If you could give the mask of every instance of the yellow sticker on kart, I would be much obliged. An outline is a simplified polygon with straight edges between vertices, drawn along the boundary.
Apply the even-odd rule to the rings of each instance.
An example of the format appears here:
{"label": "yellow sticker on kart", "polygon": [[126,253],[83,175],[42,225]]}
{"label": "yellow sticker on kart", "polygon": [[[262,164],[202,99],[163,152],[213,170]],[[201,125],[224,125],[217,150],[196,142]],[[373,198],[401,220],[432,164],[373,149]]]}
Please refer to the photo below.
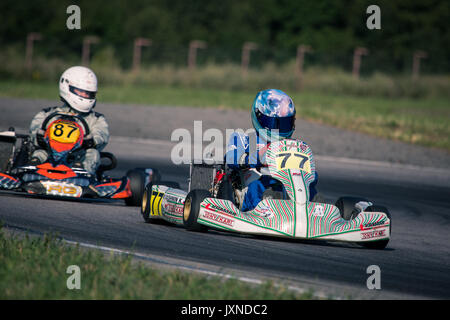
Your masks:
{"label": "yellow sticker on kart", "polygon": [[150,212],[152,216],[161,216],[162,214],[162,199],[165,193],[157,191],[152,191],[151,197],[150,200],[151,209]]}
{"label": "yellow sticker on kart", "polygon": [[311,174],[311,165],[310,161],[309,156],[303,153],[291,149],[286,151],[279,151],[276,155],[277,170],[279,171],[292,169],[301,170]]}
{"label": "yellow sticker on kart", "polygon": [[57,121],[51,125],[49,132],[49,139],[60,143],[71,144],[76,143],[81,133],[80,127],[72,122],[61,121]]}

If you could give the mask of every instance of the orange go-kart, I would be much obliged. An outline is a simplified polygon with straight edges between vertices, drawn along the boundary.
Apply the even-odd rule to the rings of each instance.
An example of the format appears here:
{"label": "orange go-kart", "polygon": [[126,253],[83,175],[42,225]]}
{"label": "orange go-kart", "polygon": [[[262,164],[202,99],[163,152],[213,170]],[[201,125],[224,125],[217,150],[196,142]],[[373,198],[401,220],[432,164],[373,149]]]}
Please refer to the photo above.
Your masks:
{"label": "orange go-kart", "polygon": [[90,133],[89,127],[83,118],[72,114],[54,113],[47,117],[41,128],[45,134],[38,139],[40,146],[48,152],[48,162],[36,165],[29,164],[29,156],[33,150],[33,146],[28,135],[17,134],[13,128],[8,131],[0,132],[0,189],[24,192],[35,195],[44,196],[70,198],[91,198],[124,199],[126,204],[132,206],[139,206],[141,202],[143,191],[146,184],[160,180],[160,176],[157,170],[148,168],[136,168],[127,172],[126,176],[116,179],[106,176],[103,172],[116,168],[117,160],[113,154],[106,152],[101,152],[102,163],[94,176],[83,169],[76,160],[78,155],[83,151],[83,141]]}

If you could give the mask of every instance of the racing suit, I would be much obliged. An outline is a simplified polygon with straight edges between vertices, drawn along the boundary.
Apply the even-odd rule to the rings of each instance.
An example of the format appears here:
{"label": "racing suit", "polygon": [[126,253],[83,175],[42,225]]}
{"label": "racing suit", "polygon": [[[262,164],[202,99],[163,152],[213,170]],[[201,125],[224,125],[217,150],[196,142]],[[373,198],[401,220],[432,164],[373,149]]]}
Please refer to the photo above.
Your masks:
{"label": "racing suit", "polygon": [[[266,151],[270,143],[262,139],[260,136],[256,135],[256,138],[251,138],[245,134],[234,132],[231,136],[228,145],[225,157],[225,161],[228,167],[234,170],[240,170],[240,164],[246,163],[244,164],[251,168],[261,168],[265,162]],[[278,181],[268,176],[262,176],[261,178],[252,182],[248,185],[248,189],[245,195],[241,210],[244,212],[249,211],[254,209],[262,199],[264,191],[272,185],[273,185]],[[316,187],[318,179],[317,171],[314,180],[310,185],[310,202],[317,193]],[[251,142],[256,143],[256,146],[251,147]]]}
{"label": "racing suit", "polygon": [[40,130],[43,123],[48,116],[56,112],[76,115],[83,118],[89,127],[90,135],[86,138],[92,138],[93,144],[92,146],[75,152],[75,161],[79,161],[83,166],[83,168],[91,174],[95,174],[100,163],[100,152],[107,144],[109,140],[109,128],[105,118],[102,114],[92,111],[88,113],[80,113],[66,105],[59,107],[52,107],[44,109],[35,116],[31,122],[30,129],[30,137],[32,142],[35,147],[35,151],[32,153],[31,158],[37,158],[42,163],[48,159],[48,152],[40,147],[37,140],[37,134]]}

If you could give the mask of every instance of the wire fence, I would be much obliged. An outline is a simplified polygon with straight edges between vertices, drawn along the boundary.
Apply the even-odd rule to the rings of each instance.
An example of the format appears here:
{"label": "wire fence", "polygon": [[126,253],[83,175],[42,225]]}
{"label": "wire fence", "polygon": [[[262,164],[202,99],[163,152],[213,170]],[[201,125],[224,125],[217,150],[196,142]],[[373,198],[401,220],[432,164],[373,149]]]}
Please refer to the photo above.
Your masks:
{"label": "wire fence", "polygon": [[[360,73],[365,76],[378,72],[390,74],[403,74],[412,73],[414,56],[418,50],[411,49],[391,55],[383,48],[367,48],[368,53],[361,57]],[[190,43],[174,45],[152,41],[150,45],[140,47],[140,65],[145,66],[163,65],[170,64],[180,68],[188,65]],[[46,38],[44,34],[32,42],[33,50],[33,56],[38,56],[49,59],[56,58],[75,63],[82,63],[82,54],[86,37],[74,37],[70,43],[58,41],[54,38]],[[335,67],[352,73],[354,61],[354,51],[358,48],[346,49],[322,50],[313,48],[305,54],[303,62],[305,69],[312,66]],[[107,54],[109,59],[122,69],[131,69],[133,65],[134,45],[134,39],[114,46],[98,37],[89,47],[88,59],[91,60],[97,56]],[[244,44],[239,47],[226,47],[205,43],[205,46],[196,50],[196,66],[202,66],[208,64],[242,64]],[[268,63],[272,63],[276,65],[281,65],[295,60],[297,55],[296,49],[290,50],[275,47],[259,46],[255,43],[255,47],[250,50],[248,67],[257,69]],[[444,74],[450,72],[450,61],[438,52],[426,52],[426,56],[421,59],[420,70],[421,74]],[[27,40],[21,41],[9,46],[15,48],[17,55],[25,57],[27,48]],[[0,51],[4,51],[8,47],[5,43]]]}
{"label": "wire fence", "polygon": [[114,46],[98,37],[92,36],[73,39],[71,43],[62,43],[56,39],[33,33],[30,33],[25,41],[0,47],[0,58],[7,63],[0,65],[0,80],[17,79],[55,81],[67,67],[81,64],[93,67],[103,84],[177,85],[181,86],[224,89],[231,90],[253,90],[265,87],[278,87],[296,91],[311,90],[336,93],[398,97],[404,96],[413,97],[433,95],[448,97],[450,92],[449,76],[445,72],[448,62],[441,62],[436,70],[435,64],[438,58],[432,52],[414,51],[401,53],[394,57],[387,54],[383,48],[356,48],[349,50],[322,51],[303,45],[294,50],[287,50],[271,47],[261,47],[256,43],[248,42],[239,47],[226,47],[213,45],[197,40],[177,45],[154,42],[149,39],[138,39]]}

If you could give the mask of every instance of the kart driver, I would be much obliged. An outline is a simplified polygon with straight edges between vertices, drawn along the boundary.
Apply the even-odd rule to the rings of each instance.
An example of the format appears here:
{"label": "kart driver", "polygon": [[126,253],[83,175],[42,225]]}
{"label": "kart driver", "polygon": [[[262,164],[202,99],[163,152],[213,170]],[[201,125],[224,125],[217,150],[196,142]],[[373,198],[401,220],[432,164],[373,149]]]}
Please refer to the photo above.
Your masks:
{"label": "kart driver", "polygon": [[[296,113],[294,104],[291,98],[286,94],[280,90],[274,89],[268,89],[258,93],[252,105],[251,114],[252,123],[257,137],[254,139],[249,135],[235,132],[231,135],[225,157],[225,161],[230,169],[237,170],[244,168],[259,168],[263,166],[266,151],[270,143],[277,140],[291,138],[295,128],[295,117]],[[244,212],[253,210],[263,198],[263,194],[265,190],[276,183],[276,180],[268,176],[264,176],[250,183],[244,197],[241,210]],[[314,181],[310,185],[310,202],[317,193],[316,186],[318,177],[316,172]],[[252,149],[252,143],[256,144]]]}
{"label": "kart driver", "polygon": [[89,127],[90,134],[84,138],[82,148],[74,154],[74,166],[83,168],[91,174],[95,174],[100,163],[100,152],[107,144],[109,140],[109,134],[108,123],[103,115],[93,111],[96,103],[97,83],[97,78],[95,74],[91,69],[80,66],[75,66],[66,70],[62,75],[59,82],[59,93],[63,106],[45,108],[35,116],[32,121],[30,127],[30,137],[35,149],[31,156],[29,165],[36,165],[44,163],[48,158],[48,153],[44,149],[43,137],[45,132],[41,128],[42,124],[48,116],[54,113],[63,113],[71,115],[76,115],[84,119]]}

